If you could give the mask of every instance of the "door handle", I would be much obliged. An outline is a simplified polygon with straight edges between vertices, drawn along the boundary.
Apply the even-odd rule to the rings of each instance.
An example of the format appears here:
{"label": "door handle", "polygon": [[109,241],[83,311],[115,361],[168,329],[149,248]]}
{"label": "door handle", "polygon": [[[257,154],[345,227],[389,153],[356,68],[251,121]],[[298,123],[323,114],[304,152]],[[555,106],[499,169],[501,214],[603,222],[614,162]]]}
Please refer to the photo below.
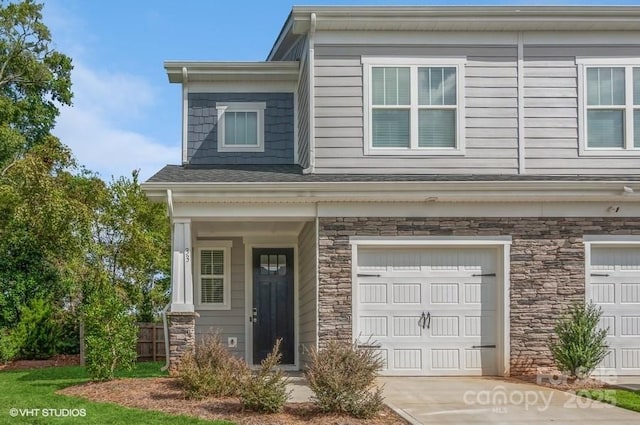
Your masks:
{"label": "door handle", "polygon": [[426,316],[424,312],[422,312],[421,316],[418,321],[418,326],[423,329],[424,329],[425,324],[426,320]]}
{"label": "door handle", "polygon": [[253,322],[251,323],[256,324],[258,321],[257,308],[253,308],[252,312],[252,316],[250,318],[250,322]]}
{"label": "door handle", "polygon": [[429,329],[430,327],[431,319],[431,315],[429,311],[426,316],[425,325],[426,323],[426,329]]}

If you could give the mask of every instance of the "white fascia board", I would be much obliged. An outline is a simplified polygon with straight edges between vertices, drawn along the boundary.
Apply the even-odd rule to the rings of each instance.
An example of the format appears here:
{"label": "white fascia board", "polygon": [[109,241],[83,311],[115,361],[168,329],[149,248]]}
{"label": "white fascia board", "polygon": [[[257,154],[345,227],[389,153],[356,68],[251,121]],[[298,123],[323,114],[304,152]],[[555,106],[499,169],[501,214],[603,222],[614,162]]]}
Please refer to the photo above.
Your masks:
{"label": "white fascia board", "polygon": [[257,62],[225,62],[203,61],[165,61],[164,66],[171,83],[183,83],[183,68],[186,68],[190,81],[223,81],[264,80],[268,81],[277,80],[297,80],[299,65],[297,61]]}
{"label": "white fascia board", "polygon": [[292,31],[296,33],[303,32],[308,28],[310,13],[316,13],[318,30],[354,30],[385,29],[440,30],[525,31],[530,30],[537,31],[556,30],[561,27],[565,30],[640,30],[640,7],[606,6],[599,7],[587,6],[542,6],[521,6],[493,7],[489,6],[453,7],[426,7],[422,6],[374,7],[323,7],[293,7],[292,15],[293,21]]}
{"label": "white fascia board", "polygon": [[[314,182],[278,183],[143,183],[143,189],[151,199],[166,199],[166,189],[171,189],[175,202],[194,202],[198,201],[231,202],[251,200],[255,202],[289,202],[352,201],[452,201],[500,201],[519,202],[557,200],[570,201],[591,201],[640,202],[640,183],[630,183],[623,180],[607,182],[551,182],[547,181],[529,182],[346,182],[320,183]],[[624,187],[636,189],[634,193],[630,194],[625,192]]]}

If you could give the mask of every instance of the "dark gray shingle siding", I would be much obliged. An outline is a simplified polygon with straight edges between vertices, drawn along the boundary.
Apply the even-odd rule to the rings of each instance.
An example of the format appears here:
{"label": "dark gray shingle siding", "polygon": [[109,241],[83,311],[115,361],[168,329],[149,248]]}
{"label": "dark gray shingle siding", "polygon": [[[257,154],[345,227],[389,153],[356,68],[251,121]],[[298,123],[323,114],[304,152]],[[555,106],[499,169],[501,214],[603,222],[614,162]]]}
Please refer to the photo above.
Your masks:
{"label": "dark gray shingle siding", "polygon": [[[200,165],[239,164],[294,164],[294,126],[293,93],[190,93],[188,99],[189,103],[187,157],[188,163]],[[241,153],[217,151],[217,112],[215,108],[216,102],[266,102],[265,117],[265,152],[245,152]]]}

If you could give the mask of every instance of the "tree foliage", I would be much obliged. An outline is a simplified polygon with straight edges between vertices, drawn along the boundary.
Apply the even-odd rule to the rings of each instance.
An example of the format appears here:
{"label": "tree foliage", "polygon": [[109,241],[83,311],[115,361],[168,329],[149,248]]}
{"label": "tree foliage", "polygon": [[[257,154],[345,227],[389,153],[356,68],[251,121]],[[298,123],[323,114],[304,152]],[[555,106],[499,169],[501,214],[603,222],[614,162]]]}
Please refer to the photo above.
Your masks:
{"label": "tree foliage", "polygon": [[32,147],[41,143],[50,137],[50,132],[59,113],[58,104],[70,105],[72,97],[71,84],[71,58],[51,48],[51,33],[42,21],[42,4],[37,4],[30,0],[26,0],[19,3],[5,3],[0,0],[0,141],[0,167],[6,167],[22,156]]}
{"label": "tree foliage", "polygon": [[[42,5],[30,0],[9,3],[0,0],[0,334],[7,343],[2,346],[3,358],[26,347],[16,347],[21,340],[19,329],[30,330],[43,319],[47,325],[54,319],[63,324],[61,347],[77,347],[77,311],[101,288],[109,287],[124,304],[127,314],[137,314],[139,319],[150,320],[167,301],[169,258],[169,229],[163,207],[149,202],[140,189],[137,171],[129,178],[120,178],[108,183],[77,164],[70,149],[51,134],[61,105],[71,105],[71,58],[52,48],[51,34],[42,20]],[[39,357],[46,347],[35,347]]]}

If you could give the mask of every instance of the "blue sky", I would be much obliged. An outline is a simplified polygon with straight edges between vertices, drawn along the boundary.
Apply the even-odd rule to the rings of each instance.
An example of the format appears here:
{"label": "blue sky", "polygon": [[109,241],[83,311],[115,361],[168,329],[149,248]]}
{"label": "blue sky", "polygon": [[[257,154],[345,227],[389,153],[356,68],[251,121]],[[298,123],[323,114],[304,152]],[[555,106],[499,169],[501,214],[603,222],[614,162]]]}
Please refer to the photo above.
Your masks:
{"label": "blue sky", "polygon": [[[133,169],[141,169],[141,178],[146,179],[167,163],[177,164],[180,160],[181,106],[179,85],[168,83],[162,64],[166,60],[264,60],[290,11],[292,5],[318,4],[380,5],[384,4],[475,5],[588,5],[608,4],[602,1],[556,2],[543,1],[531,2],[417,1],[365,0],[334,1],[232,0],[185,0],[181,1],[153,0],[45,0],[44,21],[51,28],[56,48],[73,58],[74,107],[63,109],[54,133],[73,150],[80,162],[106,179],[112,176],[129,175]],[[614,4],[623,5],[640,4],[640,0],[628,1],[618,0]]]}

